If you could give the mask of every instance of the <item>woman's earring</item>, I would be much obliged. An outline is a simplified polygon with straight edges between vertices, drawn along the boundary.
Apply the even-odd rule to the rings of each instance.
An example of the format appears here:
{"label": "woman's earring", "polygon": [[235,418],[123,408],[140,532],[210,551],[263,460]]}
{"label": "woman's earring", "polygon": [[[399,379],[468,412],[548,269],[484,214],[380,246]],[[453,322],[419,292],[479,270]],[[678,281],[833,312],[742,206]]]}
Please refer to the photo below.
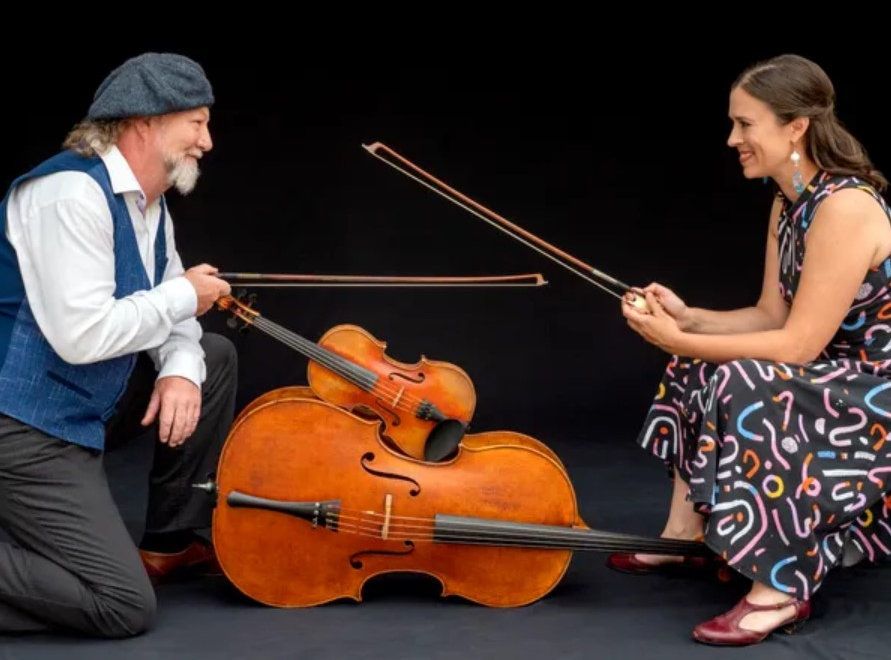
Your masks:
{"label": "woman's earring", "polygon": [[793,149],[790,158],[793,164],[794,169],[792,179],[793,188],[797,194],[803,193],[805,189],[805,186],[799,166],[801,157],[797,150]]}

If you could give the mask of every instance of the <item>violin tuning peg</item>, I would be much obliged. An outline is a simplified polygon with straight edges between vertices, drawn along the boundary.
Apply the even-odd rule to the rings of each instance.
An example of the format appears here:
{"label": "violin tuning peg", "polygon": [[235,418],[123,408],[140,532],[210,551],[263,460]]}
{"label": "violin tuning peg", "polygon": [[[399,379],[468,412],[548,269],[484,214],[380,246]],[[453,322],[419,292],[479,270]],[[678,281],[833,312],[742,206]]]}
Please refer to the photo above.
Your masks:
{"label": "violin tuning peg", "polygon": [[238,327],[238,323],[236,318],[235,317],[231,317],[227,319],[226,323],[229,328],[233,329],[237,329]]}

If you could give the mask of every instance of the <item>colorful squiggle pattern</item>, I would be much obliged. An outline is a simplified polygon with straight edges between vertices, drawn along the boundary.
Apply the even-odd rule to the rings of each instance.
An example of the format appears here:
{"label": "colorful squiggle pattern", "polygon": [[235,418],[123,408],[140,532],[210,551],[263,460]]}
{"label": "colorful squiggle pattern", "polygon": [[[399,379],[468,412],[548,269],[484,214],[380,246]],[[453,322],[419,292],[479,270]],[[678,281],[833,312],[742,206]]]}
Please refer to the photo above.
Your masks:
{"label": "colorful squiggle pattern", "polygon": [[[872,562],[891,556],[891,442],[886,441],[891,423],[891,257],[867,275],[842,325],[818,360],[801,366],[746,358],[719,365],[673,355],[637,441],[665,462],[672,474],[675,466],[690,487],[690,497],[699,511],[708,514],[706,542],[742,574],[800,598],[809,598],[830,570],[840,562],[845,542],[853,542]],[[779,224],[780,291],[790,305],[799,281],[804,254],[804,238],[819,202],[837,190],[858,187],[874,197],[891,217],[884,200],[859,179],[821,174],[795,204],[785,202]]]}

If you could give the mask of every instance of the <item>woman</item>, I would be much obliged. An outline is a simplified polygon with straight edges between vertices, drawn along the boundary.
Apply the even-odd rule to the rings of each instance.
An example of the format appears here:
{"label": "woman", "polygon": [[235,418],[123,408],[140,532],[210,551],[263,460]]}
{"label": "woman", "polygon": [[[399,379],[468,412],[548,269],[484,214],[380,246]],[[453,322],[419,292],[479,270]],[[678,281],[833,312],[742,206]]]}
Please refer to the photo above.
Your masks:
{"label": "woman", "polygon": [[[643,290],[652,313],[643,313],[626,301],[622,308],[630,326],[648,341],[673,354],[641,432],[638,443],[665,461],[675,481],[672,502],[663,537],[703,540],[734,569],[752,580],[752,589],[731,611],[695,627],[694,639],[710,644],[741,645],[760,641],[776,629],[793,627],[809,618],[811,598],[830,569],[840,563],[847,543],[873,561],[891,554],[891,512],[883,499],[891,484],[891,443],[884,442],[891,417],[891,212],[879,194],[888,182],[872,165],[860,143],[842,127],[835,116],[833,84],[818,65],[797,55],[784,55],[749,67],[731,87],[729,113],[733,125],[727,144],[736,150],[746,178],[771,177],[778,189],[770,214],[762,294],[755,307],[720,312],[689,307],[668,288],[653,283]],[[638,573],[676,567],[677,558],[648,555],[613,555],[608,563],[615,569]],[[696,568],[691,557],[683,565]]]}

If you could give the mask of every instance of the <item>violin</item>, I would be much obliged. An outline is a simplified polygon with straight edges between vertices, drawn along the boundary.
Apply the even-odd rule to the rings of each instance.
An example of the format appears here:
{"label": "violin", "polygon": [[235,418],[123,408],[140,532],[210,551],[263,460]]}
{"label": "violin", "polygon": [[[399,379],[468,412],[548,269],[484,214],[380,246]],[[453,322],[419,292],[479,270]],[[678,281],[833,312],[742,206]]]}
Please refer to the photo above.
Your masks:
{"label": "violin", "polygon": [[475,389],[469,375],[458,366],[424,357],[414,364],[407,364],[394,360],[386,354],[386,344],[358,326],[346,324],[328,330],[317,343],[263,317],[254,309],[231,296],[224,296],[217,300],[217,306],[310,359],[307,372],[308,386],[315,397],[341,407],[384,420],[386,440],[409,456],[435,462],[454,452],[472,417],[476,403]]}
{"label": "violin", "polygon": [[374,576],[399,570],[430,575],[442,584],[442,596],[455,595],[486,606],[510,607],[528,604],[548,594],[563,577],[575,550],[618,551],[704,556],[709,551],[699,542],[659,539],[591,530],[579,515],[574,489],[565,469],[532,438],[505,430],[465,437],[453,458],[436,464],[401,454],[383,441],[381,420],[365,419],[325,401],[285,395],[269,398],[241,414],[224,444],[213,489],[218,499],[213,518],[213,540],[219,562],[230,581],[248,597],[274,607],[307,607],[343,598],[361,601],[363,585]]}

